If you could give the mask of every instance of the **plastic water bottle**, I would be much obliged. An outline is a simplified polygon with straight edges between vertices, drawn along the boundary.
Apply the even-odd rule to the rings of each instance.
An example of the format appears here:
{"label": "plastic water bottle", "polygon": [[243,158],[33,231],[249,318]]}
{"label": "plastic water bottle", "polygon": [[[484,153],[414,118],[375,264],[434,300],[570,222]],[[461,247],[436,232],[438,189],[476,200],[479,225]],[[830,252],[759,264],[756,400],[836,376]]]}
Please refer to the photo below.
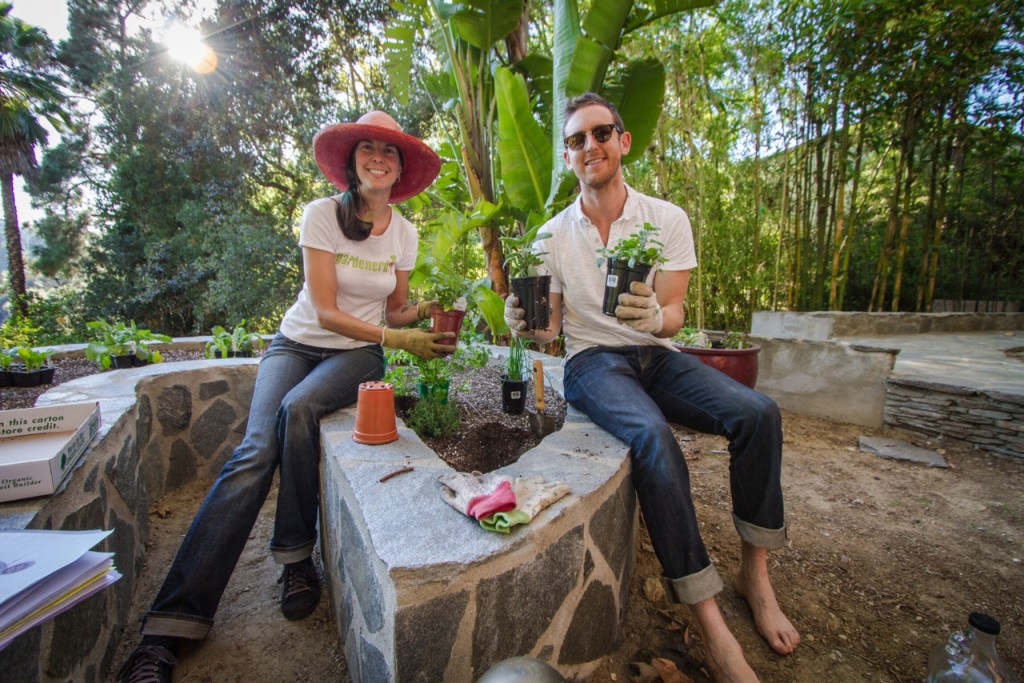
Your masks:
{"label": "plastic water bottle", "polygon": [[969,628],[963,632],[954,632],[946,644],[935,647],[930,656],[926,683],[1019,683],[1018,679],[1000,657],[996,648],[996,639],[1000,632],[1000,622],[985,614],[976,612],[969,615]]}

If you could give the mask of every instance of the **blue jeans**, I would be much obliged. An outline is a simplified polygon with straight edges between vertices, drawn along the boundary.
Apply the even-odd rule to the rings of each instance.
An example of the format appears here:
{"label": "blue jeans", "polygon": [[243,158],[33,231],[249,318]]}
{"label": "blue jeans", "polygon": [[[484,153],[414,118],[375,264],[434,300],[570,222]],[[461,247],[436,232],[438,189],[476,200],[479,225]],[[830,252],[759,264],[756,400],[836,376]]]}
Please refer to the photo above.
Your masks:
{"label": "blue jeans", "polygon": [[298,562],[310,556],[317,538],[320,465],[320,418],[357,401],[359,384],[383,377],[383,350],[378,344],[351,350],[323,349],[297,343],[278,333],[260,362],[245,437],[223,468],[194,519],[144,625],[143,634],[199,639],[206,637],[225,588],[272,485],[276,469],[281,472],[271,552],[279,564]]}
{"label": "blue jeans", "polygon": [[776,548],[785,542],[784,512],[780,478],[782,439],[780,410],[771,399],[702,364],[695,356],[655,346],[593,347],[569,359],[564,374],[565,398],[594,422],[630,447],[633,482],[652,544],[678,600],[692,604],[713,596],[721,589],[721,580],[711,563],[699,531],[692,499],[689,473],[683,453],[668,423],[729,438],[730,482],[734,521],[741,538],[759,547]]}

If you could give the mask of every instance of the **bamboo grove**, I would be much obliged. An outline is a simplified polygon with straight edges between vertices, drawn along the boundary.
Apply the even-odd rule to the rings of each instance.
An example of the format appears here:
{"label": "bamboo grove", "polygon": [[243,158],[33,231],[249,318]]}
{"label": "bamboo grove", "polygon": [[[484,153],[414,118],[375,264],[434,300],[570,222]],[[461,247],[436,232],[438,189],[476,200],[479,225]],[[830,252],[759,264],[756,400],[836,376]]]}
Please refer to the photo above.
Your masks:
{"label": "bamboo grove", "polygon": [[[568,68],[566,45],[602,37],[587,70],[591,86],[617,98],[627,124],[645,141],[625,169],[633,188],[674,201],[692,216],[700,265],[691,278],[688,323],[711,329],[746,329],[757,310],[929,311],[940,301],[980,301],[1013,306],[1024,297],[1024,5],[1008,0],[721,0],[623,0],[469,0],[457,5],[431,0],[348,2],[337,0],[219,0],[198,14],[194,2],[69,0],[72,38],[55,47],[54,68],[63,71],[73,124],[46,153],[28,185],[46,216],[30,227],[35,243],[30,255],[33,309],[64,320],[123,316],[171,334],[205,333],[211,324],[244,318],[270,332],[302,281],[295,226],[305,202],[331,192],[312,163],[309,141],[318,127],[376,107],[393,112],[407,130],[430,139],[447,163],[431,192],[402,208],[422,229],[425,252],[461,254],[460,266],[502,293],[500,236],[549,215],[571,197],[560,162],[559,104],[577,88],[580,57]],[[216,74],[206,78],[163,59],[157,28],[131,29],[134,18],[164,13],[195,22],[222,57]],[[544,172],[524,179],[500,127],[514,120],[544,152]]]}

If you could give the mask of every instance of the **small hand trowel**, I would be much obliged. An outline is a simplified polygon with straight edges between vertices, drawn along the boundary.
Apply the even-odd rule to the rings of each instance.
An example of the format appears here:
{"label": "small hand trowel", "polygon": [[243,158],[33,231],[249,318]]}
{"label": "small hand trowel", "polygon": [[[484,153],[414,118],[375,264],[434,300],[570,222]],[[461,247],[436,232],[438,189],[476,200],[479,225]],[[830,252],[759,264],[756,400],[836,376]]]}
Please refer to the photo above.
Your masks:
{"label": "small hand trowel", "polygon": [[545,414],[546,406],[544,396],[544,383],[543,362],[538,359],[533,361],[532,371],[535,402],[535,411],[529,414],[531,429],[535,436],[542,438],[555,431],[556,422],[555,418]]}

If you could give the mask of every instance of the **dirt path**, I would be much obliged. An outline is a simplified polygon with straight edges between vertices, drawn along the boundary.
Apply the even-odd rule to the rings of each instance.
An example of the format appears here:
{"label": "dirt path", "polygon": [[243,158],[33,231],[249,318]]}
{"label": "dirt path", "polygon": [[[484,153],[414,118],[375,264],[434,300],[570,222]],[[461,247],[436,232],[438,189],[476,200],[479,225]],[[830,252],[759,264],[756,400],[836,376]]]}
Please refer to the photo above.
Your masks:
{"label": "dirt path", "polygon": [[[730,587],[719,598],[727,618],[764,683],[922,682],[928,650],[966,622],[969,611],[986,611],[1001,621],[1000,652],[1017,673],[1024,673],[1024,464],[897,434],[888,435],[942,451],[952,468],[945,470],[886,460],[856,450],[857,438],[869,431],[785,412],[785,470],[789,547],[772,554],[773,577],[782,605],[805,637],[801,648],[790,657],[775,656],[753,630],[749,609]],[[300,622],[286,622],[278,610],[278,572],[266,552],[271,526],[273,492],[225,594],[210,640],[184,653],[175,680],[192,682],[349,681],[327,598],[310,618]],[[591,681],[655,681],[630,663],[661,655],[676,659],[696,681],[704,680],[700,645],[689,631],[687,609],[666,603],[654,579],[660,570],[648,543],[642,537],[627,616],[625,641]],[[706,541],[728,583],[738,564],[738,544],[729,513],[725,441],[698,435],[685,444]],[[168,516],[151,515],[151,542],[129,629],[114,669],[138,638],[137,623],[150,601],[209,482],[199,482],[162,500],[157,508]]]}

